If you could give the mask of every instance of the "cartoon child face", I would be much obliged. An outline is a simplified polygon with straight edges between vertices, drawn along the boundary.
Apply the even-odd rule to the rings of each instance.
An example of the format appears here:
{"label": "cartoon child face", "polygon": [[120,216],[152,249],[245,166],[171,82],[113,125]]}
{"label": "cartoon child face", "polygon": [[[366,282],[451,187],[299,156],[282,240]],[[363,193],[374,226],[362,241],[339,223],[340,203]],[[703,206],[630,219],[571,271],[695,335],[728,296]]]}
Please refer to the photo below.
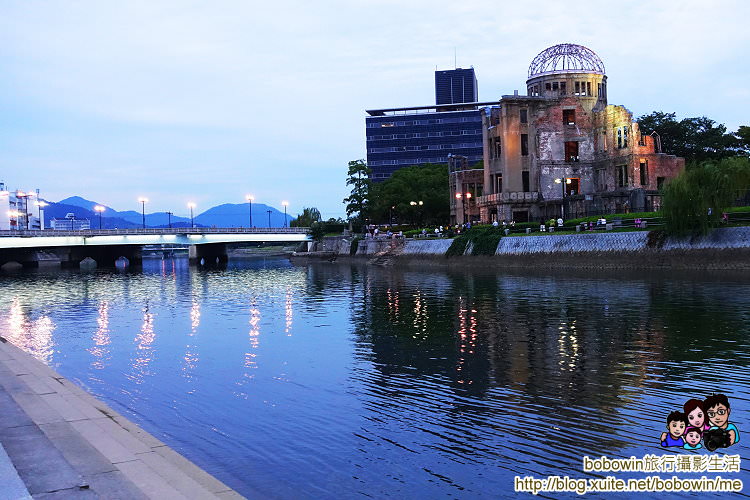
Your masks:
{"label": "cartoon child face", "polygon": [[698,431],[694,430],[691,430],[685,434],[685,440],[689,445],[694,446],[701,442],[701,435]]}
{"label": "cartoon child face", "polygon": [[669,423],[667,427],[669,432],[674,439],[678,438],[683,435],[686,427],[685,422],[681,420],[674,420]]}
{"label": "cartoon child face", "polygon": [[703,428],[705,421],[705,415],[700,407],[696,407],[695,409],[688,414],[688,419],[690,426],[698,428]]}
{"label": "cartoon child face", "polygon": [[718,404],[707,409],[707,413],[710,423],[715,426],[720,427],[724,426],[727,422],[729,417],[730,411],[724,404],[718,403]]}

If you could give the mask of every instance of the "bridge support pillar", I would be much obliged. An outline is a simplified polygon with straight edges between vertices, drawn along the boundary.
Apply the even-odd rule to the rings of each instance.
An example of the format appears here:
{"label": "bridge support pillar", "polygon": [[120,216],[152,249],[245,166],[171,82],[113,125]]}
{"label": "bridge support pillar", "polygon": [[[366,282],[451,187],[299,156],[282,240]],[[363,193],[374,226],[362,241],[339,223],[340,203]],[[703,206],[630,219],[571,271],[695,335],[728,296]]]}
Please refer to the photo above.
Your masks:
{"label": "bridge support pillar", "polygon": [[218,243],[216,244],[209,244],[191,245],[189,248],[189,261],[191,265],[203,265],[210,266],[220,264],[226,264],[228,260],[227,245],[223,243]]}
{"label": "bridge support pillar", "polygon": [[60,259],[62,267],[79,267],[81,262],[86,258],[89,257],[95,261],[98,267],[115,267],[117,260],[121,257],[126,258],[130,266],[138,266],[142,265],[142,250],[140,246],[128,245],[115,245],[111,246],[80,246],[57,249],[56,252]]}

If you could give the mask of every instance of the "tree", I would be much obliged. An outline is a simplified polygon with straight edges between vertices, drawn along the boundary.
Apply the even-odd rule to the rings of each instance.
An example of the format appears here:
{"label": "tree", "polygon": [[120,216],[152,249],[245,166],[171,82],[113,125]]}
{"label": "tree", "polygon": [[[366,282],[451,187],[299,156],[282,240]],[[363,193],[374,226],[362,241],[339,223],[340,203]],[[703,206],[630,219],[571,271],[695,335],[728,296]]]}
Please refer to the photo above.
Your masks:
{"label": "tree", "polygon": [[740,126],[735,134],[734,134],[737,140],[738,149],[745,155],[750,155],[750,126]]}
{"label": "tree", "polygon": [[736,156],[740,151],[738,138],[735,134],[729,133],[723,124],[717,124],[714,120],[704,117],[685,118],[677,122],[676,113],[668,113],[657,111],[639,117],[638,121],[641,133],[648,134],[655,132],[659,135],[662,147],[662,152],[684,157],[688,163],[715,160]]}
{"label": "tree", "polygon": [[371,170],[363,159],[349,161],[346,186],[352,186],[351,195],[343,200],[347,204],[346,209],[347,216],[351,219],[357,220],[361,222],[367,215],[371,186],[371,182],[369,178]]}
{"label": "tree", "polygon": [[321,215],[318,209],[314,207],[305,207],[300,215],[298,215],[296,219],[290,222],[290,227],[311,227],[316,222],[321,221]]}
{"label": "tree", "polygon": [[663,193],[662,211],[666,220],[666,229],[668,234],[679,236],[694,234],[705,234],[720,223],[723,211],[739,198],[745,195],[750,186],[750,158],[735,157],[693,165],[667,184]]}
{"label": "tree", "polygon": [[[370,211],[372,217],[375,222],[385,223],[390,221],[392,212],[398,222],[429,225],[446,224],[450,216],[448,170],[447,165],[426,164],[401,168],[392,174],[390,178],[373,186]],[[423,205],[418,205],[421,200]],[[412,206],[411,202],[417,203]]]}

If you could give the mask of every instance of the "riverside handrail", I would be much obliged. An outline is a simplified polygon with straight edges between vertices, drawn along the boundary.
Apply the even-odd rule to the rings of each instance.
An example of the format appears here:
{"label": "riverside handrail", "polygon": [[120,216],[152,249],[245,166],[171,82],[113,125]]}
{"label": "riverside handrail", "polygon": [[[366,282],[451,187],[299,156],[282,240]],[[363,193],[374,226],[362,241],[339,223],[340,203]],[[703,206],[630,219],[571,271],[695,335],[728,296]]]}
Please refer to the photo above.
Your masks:
{"label": "riverside handrail", "polygon": [[305,227],[295,227],[291,228],[153,228],[121,229],[95,229],[73,230],[54,230],[50,229],[38,230],[0,230],[0,237],[17,237],[54,236],[76,236],[80,237],[99,236],[144,235],[220,234],[308,234],[310,229]]}

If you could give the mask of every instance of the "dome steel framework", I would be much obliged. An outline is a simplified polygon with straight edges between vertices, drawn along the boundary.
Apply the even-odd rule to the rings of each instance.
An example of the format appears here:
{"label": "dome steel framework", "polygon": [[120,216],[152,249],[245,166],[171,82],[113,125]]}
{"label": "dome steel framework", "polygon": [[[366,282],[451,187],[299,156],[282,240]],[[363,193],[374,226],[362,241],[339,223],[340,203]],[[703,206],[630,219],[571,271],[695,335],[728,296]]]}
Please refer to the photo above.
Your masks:
{"label": "dome steel framework", "polygon": [[529,67],[528,78],[544,74],[555,72],[585,72],[605,74],[605,68],[601,59],[590,49],[584,46],[575,44],[559,44],[548,48],[538,54],[532,61]]}

